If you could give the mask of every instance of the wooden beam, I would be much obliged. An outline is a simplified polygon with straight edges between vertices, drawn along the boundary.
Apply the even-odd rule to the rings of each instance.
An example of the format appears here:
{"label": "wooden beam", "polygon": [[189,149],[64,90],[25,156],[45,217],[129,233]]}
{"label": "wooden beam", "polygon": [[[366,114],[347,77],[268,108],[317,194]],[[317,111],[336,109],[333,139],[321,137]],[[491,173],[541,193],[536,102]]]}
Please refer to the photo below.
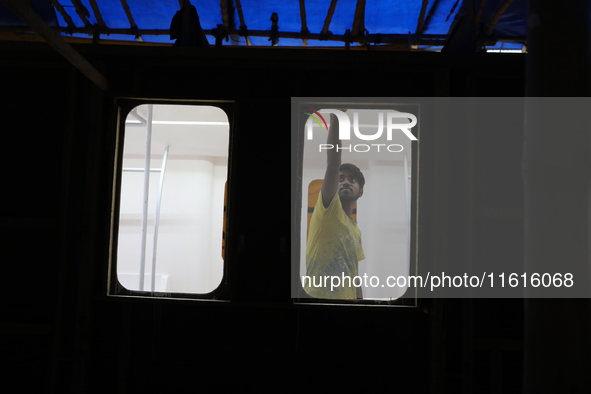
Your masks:
{"label": "wooden beam", "polygon": [[106,78],[93,66],[77,52],[57,33],[48,26],[32,9],[28,1],[14,0],[0,0],[4,5],[24,22],[28,24],[30,28],[42,37],[57,51],[100,88],[104,90],[108,90],[108,83]]}

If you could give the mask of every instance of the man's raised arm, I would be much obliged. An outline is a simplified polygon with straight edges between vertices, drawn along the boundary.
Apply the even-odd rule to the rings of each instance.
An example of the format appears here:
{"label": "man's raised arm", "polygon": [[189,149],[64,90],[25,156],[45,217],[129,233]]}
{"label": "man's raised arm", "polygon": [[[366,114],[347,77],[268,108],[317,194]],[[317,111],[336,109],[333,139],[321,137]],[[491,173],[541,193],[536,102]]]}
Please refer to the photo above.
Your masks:
{"label": "man's raised arm", "polygon": [[339,125],[337,117],[335,114],[331,114],[327,143],[331,148],[327,149],[327,166],[323,183],[321,188],[322,200],[324,207],[328,208],[329,205],[338,189],[339,181],[339,174],[341,162],[341,151],[339,150],[341,142],[339,138]]}

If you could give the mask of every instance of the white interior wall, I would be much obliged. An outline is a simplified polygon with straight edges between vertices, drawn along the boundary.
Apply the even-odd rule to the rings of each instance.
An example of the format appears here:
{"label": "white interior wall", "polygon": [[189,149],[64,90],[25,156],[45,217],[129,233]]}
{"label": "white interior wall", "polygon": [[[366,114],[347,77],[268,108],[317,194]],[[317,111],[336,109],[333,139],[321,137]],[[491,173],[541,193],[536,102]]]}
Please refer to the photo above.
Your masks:
{"label": "white interior wall", "polygon": [[[214,158],[208,157],[201,157],[194,159],[168,159],[162,196],[157,250],[156,275],[168,275],[167,288],[161,290],[171,292],[206,293],[215,289],[221,281],[223,270],[223,262],[221,257],[224,184],[226,180],[227,167]],[[139,273],[141,246],[141,226],[143,191],[143,172],[128,172],[123,175],[120,217],[118,259],[118,273]],[[146,273],[151,272],[155,213],[156,209],[157,191],[160,173],[151,173],[146,254]],[[144,160],[130,159],[125,161],[124,167],[141,167]],[[160,167],[160,160],[154,160],[152,167]],[[144,289],[149,289],[149,280],[146,280]],[[139,290],[139,286],[131,290]]]}
{"label": "white interior wall", "polygon": [[380,286],[364,288],[364,296],[371,298],[397,298],[404,294],[405,288],[382,286],[388,276],[408,275],[409,262],[407,256],[407,249],[406,202],[404,186],[405,178],[403,162],[370,161],[368,165],[367,173],[369,178],[364,189],[364,195],[359,201],[358,215],[359,225],[364,235],[363,242],[366,258],[362,266],[369,277],[375,274],[380,280]]}

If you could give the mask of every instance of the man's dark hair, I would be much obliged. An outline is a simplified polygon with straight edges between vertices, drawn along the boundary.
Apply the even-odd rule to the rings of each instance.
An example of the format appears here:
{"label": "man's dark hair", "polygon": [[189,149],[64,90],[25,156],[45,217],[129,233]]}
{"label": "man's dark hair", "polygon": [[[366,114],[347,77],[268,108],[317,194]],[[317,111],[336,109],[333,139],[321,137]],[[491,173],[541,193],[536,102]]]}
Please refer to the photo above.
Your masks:
{"label": "man's dark hair", "polygon": [[364,176],[361,171],[356,165],[349,163],[342,163],[340,167],[340,171],[344,170],[348,170],[354,173],[355,177],[357,180],[359,184],[360,188],[364,188],[365,180]]}

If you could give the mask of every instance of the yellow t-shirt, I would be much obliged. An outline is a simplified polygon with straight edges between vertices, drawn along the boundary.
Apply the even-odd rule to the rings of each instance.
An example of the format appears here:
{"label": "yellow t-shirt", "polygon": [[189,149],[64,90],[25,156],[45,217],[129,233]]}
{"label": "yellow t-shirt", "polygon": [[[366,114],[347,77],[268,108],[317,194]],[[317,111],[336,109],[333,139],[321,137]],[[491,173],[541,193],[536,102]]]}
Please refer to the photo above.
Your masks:
{"label": "yellow t-shirt", "polygon": [[336,192],[328,208],[324,208],[320,192],[310,223],[306,254],[306,262],[307,272],[303,282],[305,291],[310,295],[317,298],[344,299],[356,299],[356,287],[353,285],[361,279],[354,280],[358,275],[358,262],[365,258],[361,240],[361,233],[356,221],[347,216],[342,207],[340,199]]}

